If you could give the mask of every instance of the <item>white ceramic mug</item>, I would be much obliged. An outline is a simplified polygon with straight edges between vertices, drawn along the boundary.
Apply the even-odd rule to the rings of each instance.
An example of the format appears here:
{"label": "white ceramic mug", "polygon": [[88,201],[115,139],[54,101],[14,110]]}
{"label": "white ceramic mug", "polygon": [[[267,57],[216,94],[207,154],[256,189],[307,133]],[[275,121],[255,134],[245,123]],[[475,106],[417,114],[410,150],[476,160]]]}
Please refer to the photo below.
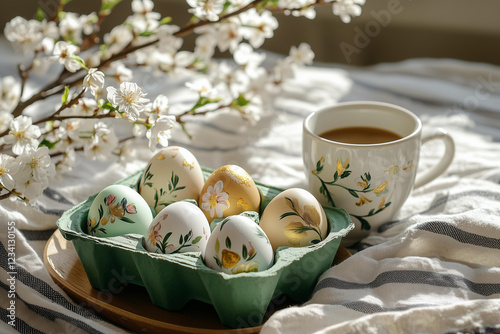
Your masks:
{"label": "white ceramic mug", "polygon": [[[409,111],[399,106],[377,102],[349,102],[339,104],[310,114],[303,123],[303,159],[306,177],[310,192],[323,204],[342,208],[351,215],[356,228],[343,239],[343,245],[351,245],[367,236],[370,231],[376,230],[383,224],[389,221],[405,202],[413,188],[421,186],[435,179],[445,171],[453,160],[455,149],[453,138],[443,129],[435,129],[422,137],[422,125],[420,119]],[[330,130],[347,127],[371,127],[387,130],[397,134],[401,139],[387,142],[371,144],[356,144],[337,142],[319,136]],[[445,153],[436,165],[417,176],[417,168],[422,144],[433,139],[441,139],[445,144]]]}

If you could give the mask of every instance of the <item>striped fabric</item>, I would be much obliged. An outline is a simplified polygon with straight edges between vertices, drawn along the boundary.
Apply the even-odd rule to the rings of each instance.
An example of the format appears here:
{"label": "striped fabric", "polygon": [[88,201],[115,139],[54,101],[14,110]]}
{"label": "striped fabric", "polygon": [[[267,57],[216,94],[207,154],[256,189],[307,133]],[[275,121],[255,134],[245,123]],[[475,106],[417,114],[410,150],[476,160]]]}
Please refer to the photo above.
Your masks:
{"label": "striped fabric", "polygon": [[[263,183],[284,188],[306,186],[302,168],[301,145],[302,121],[310,112],[342,101],[375,100],[397,104],[412,110],[422,118],[425,127],[443,126],[449,130],[457,145],[456,158],[446,175],[413,192],[397,217],[351,249],[353,256],[339,265],[325,272],[318,282],[310,302],[274,313],[261,333],[460,333],[500,333],[500,84],[500,69],[492,66],[448,60],[412,60],[368,68],[312,67],[297,71],[297,78],[274,97],[272,110],[265,110],[257,126],[251,126],[232,114],[193,118],[187,128],[195,138],[191,141],[179,130],[169,144],[187,147],[205,167],[215,168],[225,164],[238,164]],[[51,279],[43,264],[43,248],[56,227],[55,222],[62,213],[106,186],[144,167],[151,154],[144,143],[137,142],[136,161],[123,166],[79,159],[78,167],[63,178],[54,180],[38,202],[31,206],[6,200],[0,204],[0,333],[127,333],[84,305],[73,302]],[[189,97],[181,83],[170,82],[150,90],[150,96],[165,92],[172,103],[189,104]],[[440,147],[430,144],[421,157],[420,170],[432,165],[440,156]],[[15,299],[15,326],[8,325],[12,318],[10,306]],[[15,249],[8,242],[15,239]]]}

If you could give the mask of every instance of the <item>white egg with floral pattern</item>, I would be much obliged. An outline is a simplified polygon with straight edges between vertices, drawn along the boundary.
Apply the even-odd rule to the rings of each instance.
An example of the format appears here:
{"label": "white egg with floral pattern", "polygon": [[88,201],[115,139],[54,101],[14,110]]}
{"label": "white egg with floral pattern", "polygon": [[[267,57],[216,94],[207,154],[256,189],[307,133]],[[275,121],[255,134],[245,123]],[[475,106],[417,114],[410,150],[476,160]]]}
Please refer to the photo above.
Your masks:
{"label": "white egg with floral pattern", "polygon": [[145,236],[145,248],[150,252],[167,254],[191,252],[200,252],[203,256],[210,234],[210,226],[205,216],[199,207],[187,201],[181,201],[170,204],[160,211],[153,220]]}
{"label": "white egg with floral pattern", "polygon": [[148,163],[139,182],[139,192],[150,206],[154,208],[157,213],[171,203],[189,199],[197,201],[200,193],[204,185],[204,176],[200,165],[195,156],[185,148],[176,146],[169,146],[159,151]]}
{"label": "white egg with floral pattern", "polygon": [[239,215],[234,215],[226,218],[215,226],[209,239],[207,245],[205,252],[204,261],[205,265],[212,269],[230,274],[236,274],[246,272],[254,272],[266,270],[273,265],[274,257],[274,253],[268,238],[262,229],[251,219],[247,217]]}
{"label": "white egg with floral pattern", "polygon": [[153,218],[152,212],[146,201],[142,198],[138,192],[131,188],[123,185],[110,185],[102,190],[94,199],[89,210],[87,218],[87,232],[91,235],[101,237],[109,237],[133,233],[143,235],[147,230]]}

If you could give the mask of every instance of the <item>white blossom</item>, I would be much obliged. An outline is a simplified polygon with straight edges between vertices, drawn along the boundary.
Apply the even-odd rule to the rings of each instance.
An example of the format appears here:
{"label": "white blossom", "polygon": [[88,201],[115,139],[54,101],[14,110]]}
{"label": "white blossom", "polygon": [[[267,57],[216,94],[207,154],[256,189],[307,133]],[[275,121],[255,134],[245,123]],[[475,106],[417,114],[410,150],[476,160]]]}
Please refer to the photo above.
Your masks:
{"label": "white blossom", "polygon": [[54,40],[58,39],[60,37],[58,28],[56,22],[52,21],[48,21],[44,18],[40,23],[40,29],[44,37],[47,38]]}
{"label": "white blossom", "polygon": [[39,21],[33,20],[27,20],[19,16],[17,16],[5,25],[4,34],[7,40],[11,42],[16,50],[26,54],[35,50],[40,42],[41,42],[44,36],[41,29],[41,25]]}
{"label": "white blossom", "polygon": [[51,57],[53,54],[55,44],[55,40],[50,37],[45,37],[39,45],[38,50],[39,54],[33,61],[33,70],[36,75],[44,75],[48,70],[51,65],[57,60],[55,57]]}
{"label": "white blossom", "polygon": [[168,113],[170,107],[168,97],[162,94],[159,94],[155,99],[151,107],[152,110],[151,110],[153,114],[157,117]]}
{"label": "white blossom", "polygon": [[18,162],[14,157],[4,154],[0,154],[0,191],[2,187],[12,190],[15,186],[15,182],[12,175],[17,170],[18,166]]}
{"label": "white blossom", "polygon": [[110,68],[106,71],[106,76],[114,78],[117,82],[121,83],[125,82],[130,81],[133,79],[133,72],[123,64],[124,63],[120,61],[116,61],[111,64]]}
{"label": "white blossom", "polygon": [[81,68],[81,65],[73,57],[79,52],[79,48],[76,46],[68,43],[64,41],[60,41],[55,44],[53,53],[58,59],[59,63],[63,64],[67,70],[71,72],[75,72]]}
{"label": "white blossom", "polygon": [[123,25],[119,25],[114,28],[108,33],[104,35],[104,41],[108,47],[107,51],[112,54],[115,54],[121,51],[132,41],[134,36],[131,31],[127,27]]}
{"label": "white blossom", "polygon": [[261,97],[257,95],[258,96],[252,96],[250,99],[249,96],[245,96],[249,102],[249,103],[245,105],[240,107],[239,110],[243,117],[245,119],[250,122],[250,124],[254,125],[260,120],[261,116],[261,112],[263,105],[262,99]]}
{"label": "white blossom", "polygon": [[48,148],[44,146],[36,149],[31,149],[24,152],[19,156],[20,162],[20,169],[14,176],[16,184],[16,190],[22,193],[24,197],[31,201],[40,195],[44,189],[48,186],[49,178],[55,175],[55,168],[51,161]]}
{"label": "white blossom", "polygon": [[290,50],[290,58],[293,63],[299,66],[308,65],[312,65],[315,55],[311,48],[309,44],[305,43],[301,43],[298,47],[292,46]]}
{"label": "white blossom", "polygon": [[214,76],[212,79],[212,84],[222,83],[226,86],[231,95],[231,99],[235,98],[242,92],[246,91],[248,87],[249,83],[249,79],[245,72],[241,70],[235,69],[226,62],[221,62],[219,66],[217,71],[214,72]]}
{"label": "white blossom", "polygon": [[91,14],[87,15],[81,15],[79,19],[82,25],[82,30],[85,35],[89,35],[93,33],[95,28],[95,25],[98,21],[98,17],[96,13],[92,12]]}
{"label": "white blossom", "polygon": [[132,15],[127,18],[127,23],[129,23],[133,28],[134,33],[137,35],[147,32],[153,32],[157,28],[158,28],[160,24],[159,20],[161,19],[161,14],[156,12],[149,12],[144,15],[140,14],[136,14]]}
{"label": "white blossom", "polygon": [[[157,47],[151,46],[153,47],[145,48],[134,53],[136,60],[137,64],[139,64],[150,67],[153,70],[157,70],[162,64],[167,63],[172,63],[172,57],[169,52],[169,54],[165,54],[164,52],[160,52]],[[176,52],[171,52],[174,53]]]}
{"label": "white blossom", "polygon": [[175,54],[175,55],[172,60],[173,60],[169,67],[163,67],[163,69],[167,72],[172,72],[171,75],[176,75],[180,77],[181,75],[179,74],[184,73],[184,72],[188,66],[190,66],[194,63],[195,59],[195,57],[194,53],[187,51],[180,51]]}
{"label": "white blossom", "polygon": [[12,144],[12,151],[16,154],[21,154],[31,148],[37,147],[39,143],[38,139],[41,134],[40,128],[36,125],[32,125],[32,120],[29,116],[20,115],[11,122],[9,127],[10,131],[4,138],[6,144]]}
{"label": "white blossom", "polygon": [[238,44],[242,41],[243,37],[240,31],[240,23],[231,17],[230,19],[225,22],[221,23],[218,27],[217,31],[214,31],[213,34],[216,37],[218,46],[221,51],[224,52],[228,49],[231,53],[237,48]]}
{"label": "white blossom", "polygon": [[132,10],[134,13],[139,14],[145,15],[153,10],[154,4],[152,0],[133,0],[131,4]]}
{"label": "white blossom", "polygon": [[226,0],[187,0],[188,5],[192,8],[188,10],[192,14],[200,19],[206,19],[210,21],[216,21],[219,19],[219,15],[223,11]]}
{"label": "white blossom", "polygon": [[278,0],[277,7],[286,9],[284,13],[287,15],[292,15],[296,17],[304,16],[309,19],[314,19],[316,16],[316,12],[313,5],[315,2],[315,0]]}
{"label": "white blossom", "polygon": [[231,0],[229,4],[225,4],[228,6],[226,11],[230,13],[231,12],[235,11],[244,7],[253,1],[254,0]]}
{"label": "white blossom", "polygon": [[212,85],[208,79],[206,78],[202,78],[192,82],[188,82],[186,83],[186,87],[190,88],[192,90],[197,92],[201,97],[205,97],[209,98],[213,97],[214,89]]}
{"label": "white blossom", "polygon": [[362,11],[361,6],[365,4],[365,0],[337,0],[332,7],[334,15],[339,16],[344,23],[348,23],[351,21],[351,17],[362,15],[361,14]]}
{"label": "white blossom", "polygon": [[168,53],[172,55],[176,53],[181,47],[183,43],[183,39],[175,36],[174,35],[180,28],[174,25],[161,25],[157,30],[157,36],[159,40],[158,46],[158,50],[163,53]]}
{"label": "white blossom", "polygon": [[81,143],[82,141],[80,137],[85,127],[83,120],[77,119],[68,119],[62,121],[57,129],[56,134],[58,141],[59,139],[57,146],[59,150],[63,151],[67,151],[67,149],[73,145]]}
{"label": "white blossom", "polygon": [[118,162],[122,165],[133,162],[135,161],[136,151],[136,149],[132,146],[131,141],[127,141],[122,145],[118,148],[118,152],[117,154],[118,158]]}
{"label": "white blossom", "polygon": [[104,87],[105,77],[104,73],[100,71],[96,68],[90,68],[88,72],[83,81],[83,86],[86,87],[90,88],[91,93],[95,96],[97,96],[98,92]]}
{"label": "white blossom", "polygon": [[148,129],[145,124],[134,124],[132,129],[132,133],[135,137],[139,137],[138,138],[143,136],[147,133]]}
{"label": "white blossom", "polygon": [[152,0],[133,0],[131,4],[134,14],[127,18],[127,23],[131,24],[135,33],[139,35],[145,32],[153,32],[160,24],[161,14],[153,11],[154,4]]}
{"label": "white blossom", "polygon": [[292,66],[292,62],[288,59],[278,59],[275,67],[274,68],[274,79],[275,83],[281,83],[285,81],[294,77],[293,69]]}
{"label": "white blossom", "polygon": [[82,43],[82,39],[83,25],[82,21],[77,13],[65,12],[63,17],[60,21],[59,25],[59,29],[60,35],[64,41],[69,41],[78,44]]}
{"label": "white blossom", "polygon": [[12,111],[18,103],[20,97],[21,89],[20,84],[14,77],[10,76],[6,76],[0,80],[0,110],[7,111]]}
{"label": "white blossom", "polygon": [[209,34],[204,34],[197,37],[195,44],[196,42],[195,50],[194,52],[197,57],[204,59],[209,59],[213,56],[217,42],[216,38],[213,35]]}
{"label": "white blossom", "polygon": [[13,115],[8,111],[0,111],[0,133],[2,133],[6,131],[9,127],[10,124],[13,119]]}
{"label": "white blossom", "polygon": [[109,160],[112,155],[113,150],[116,148],[119,142],[113,128],[111,128],[103,122],[99,122],[94,125],[93,134],[91,139],[84,147],[84,153],[87,158],[91,160],[98,160],[105,161]]}
{"label": "white blossom", "polygon": [[266,55],[262,53],[262,54],[255,52],[253,48],[249,44],[245,43],[240,43],[236,49],[233,54],[234,61],[239,65],[245,67],[246,72],[250,75],[255,72],[255,71],[262,63],[265,59]]}
{"label": "white blossom", "polygon": [[242,34],[249,42],[254,48],[259,48],[264,42],[266,38],[270,38],[274,36],[274,30],[278,28],[278,22],[276,18],[268,11],[264,11],[260,14],[255,8],[252,8],[247,11],[240,14],[242,25]]}
{"label": "white blossom", "polygon": [[66,108],[61,111],[61,116],[92,116],[98,109],[98,105],[96,99],[86,97],[82,97],[77,101],[79,102],[71,106],[71,108]]}
{"label": "white blossom", "polygon": [[146,136],[149,140],[149,147],[151,151],[154,151],[158,143],[161,147],[168,147],[168,139],[171,138],[171,130],[175,123],[175,116],[167,115],[160,115],[159,117],[146,134]]}
{"label": "white blossom", "polygon": [[62,153],[62,159],[58,161],[55,165],[55,167],[57,175],[60,175],[65,173],[71,170],[76,164],[76,154],[74,150],[75,149],[68,149],[68,150]]}
{"label": "white blossom", "polygon": [[150,100],[143,97],[147,95],[141,91],[143,90],[135,83],[128,82],[124,82],[120,85],[119,90],[113,87],[107,87],[108,96],[107,94],[108,101],[116,107],[118,107],[118,111],[126,114],[127,118],[132,121],[136,121],[139,116],[141,111],[143,111],[146,105]]}

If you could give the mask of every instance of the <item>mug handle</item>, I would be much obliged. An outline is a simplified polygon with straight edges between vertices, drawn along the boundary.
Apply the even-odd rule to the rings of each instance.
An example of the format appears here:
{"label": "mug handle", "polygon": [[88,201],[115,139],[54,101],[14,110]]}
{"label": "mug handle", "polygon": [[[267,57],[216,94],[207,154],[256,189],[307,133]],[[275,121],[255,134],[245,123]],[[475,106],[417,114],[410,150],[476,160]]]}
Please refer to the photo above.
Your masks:
{"label": "mug handle", "polygon": [[422,145],[429,141],[437,139],[442,140],[445,144],[445,150],[444,154],[439,162],[434,166],[428,170],[421,174],[417,174],[416,180],[414,186],[415,189],[426,184],[435,179],[439,176],[446,171],[446,170],[450,165],[454,157],[455,153],[455,146],[454,142],[452,138],[446,130],[442,128],[437,128],[426,134],[422,138]]}

